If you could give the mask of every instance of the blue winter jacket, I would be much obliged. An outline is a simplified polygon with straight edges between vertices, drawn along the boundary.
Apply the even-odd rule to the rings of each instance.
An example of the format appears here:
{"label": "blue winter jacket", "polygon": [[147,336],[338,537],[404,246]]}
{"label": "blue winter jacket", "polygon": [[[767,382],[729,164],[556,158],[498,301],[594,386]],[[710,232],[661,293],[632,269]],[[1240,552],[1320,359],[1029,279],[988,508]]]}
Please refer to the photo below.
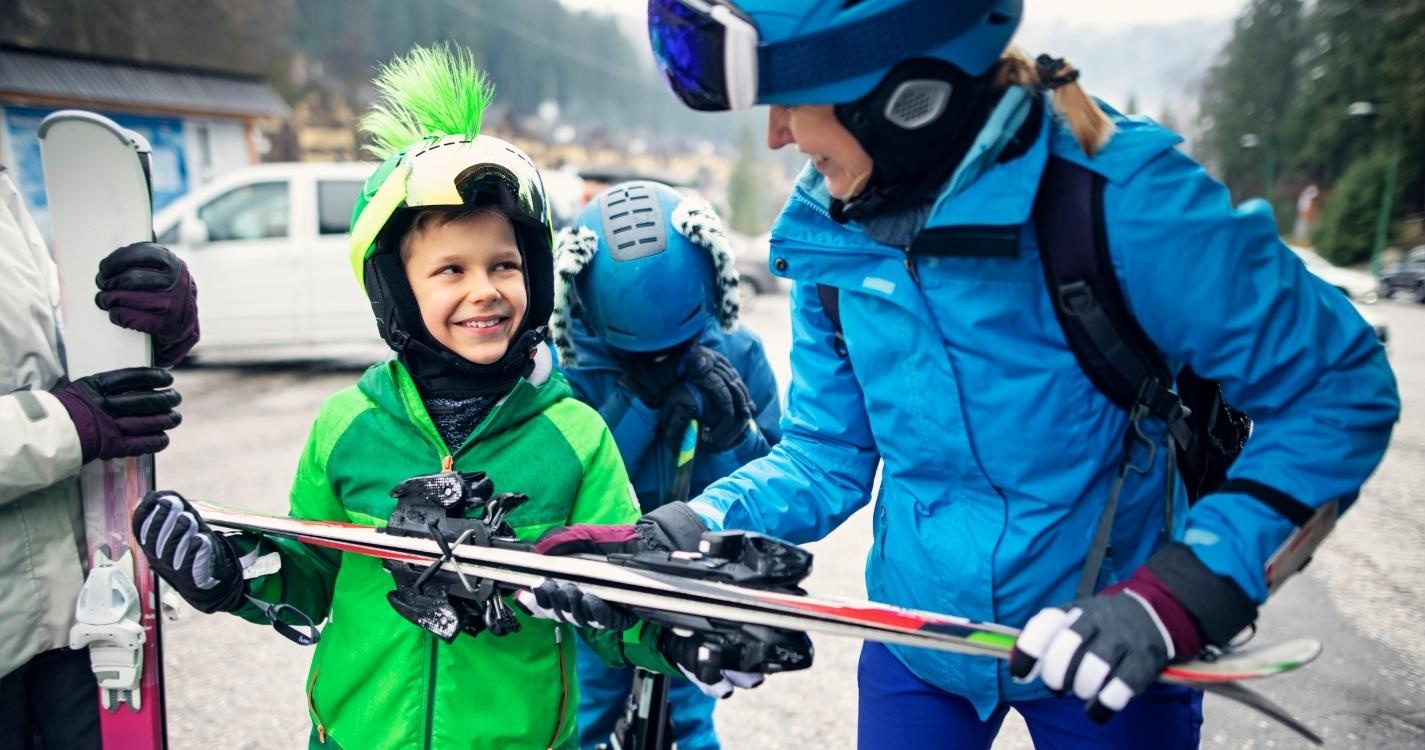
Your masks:
{"label": "blue winter jacket", "polygon": [[[672,447],[656,440],[657,413],[616,384],[623,372],[605,344],[577,319],[570,328],[578,359],[576,367],[562,367],[576,398],[598,409],[612,432],[645,513],[663,504],[674,474],[675,457]],[[712,320],[699,335],[697,344],[717,351],[727,357],[748,388],[756,408],[755,427],[746,431],[741,442],[727,451],[711,454],[701,451],[695,454],[689,492],[696,496],[712,482],[727,475],[752,460],[763,456],[781,439],[781,407],[775,381],[759,338],[743,327],[724,333]]]}
{"label": "blue winter jacket", "polygon": [[[1256,428],[1228,477],[1256,480],[1314,508],[1339,497],[1347,506],[1383,455],[1400,405],[1382,345],[1345,297],[1311,274],[1280,240],[1270,215],[1233,210],[1226,189],[1174,147],[1181,138],[1145,120],[1115,116],[1119,132],[1095,158],[1085,156],[1066,129],[1049,119],[1027,154],[990,168],[957,194],[938,198],[926,225],[970,239],[971,253],[914,259],[917,281],[904,250],[871,241],[856,224],[834,224],[820,176],[808,168],[771,231],[772,270],[793,280],[792,375],[781,441],[770,454],[709,487],[693,504],[711,525],[758,530],[800,542],[820,539],[869,501],[878,463],[882,466],[865,581],[873,599],[1019,626],[1040,608],[1071,600],[1119,462],[1127,415],[1098,392],[1075,362],[1051,307],[1030,212],[1041,173],[1051,152],[1106,177],[1103,208],[1114,268],[1136,319],[1169,359],[1221,382],[1228,400],[1254,417]],[[1234,580],[1259,603],[1267,597],[1263,566],[1294,527],[1270,508],[1248,495],[1218,493],[1188,509],[1179,489],[1173,536],[1186,542],[1209,568]],[[1099,588],[1128,576],[1156,549],[1164,521],[1165,463],[1162,450],[1147,476],[1132,475],[1123,491]],[[1042,684],[1016,685],[999,661],[893,646],[898,657],[922,680],[970,699],[986,717],[998,702],[1047,696]],[[974,254],[974,236],[986,227],[1018,227],[1017,252]],[[847,360],[833,350],[833,327],[818,298],[817,283],[838,287]],[[1163,446],[1163,426],[1151,423],[1150,437]]]}

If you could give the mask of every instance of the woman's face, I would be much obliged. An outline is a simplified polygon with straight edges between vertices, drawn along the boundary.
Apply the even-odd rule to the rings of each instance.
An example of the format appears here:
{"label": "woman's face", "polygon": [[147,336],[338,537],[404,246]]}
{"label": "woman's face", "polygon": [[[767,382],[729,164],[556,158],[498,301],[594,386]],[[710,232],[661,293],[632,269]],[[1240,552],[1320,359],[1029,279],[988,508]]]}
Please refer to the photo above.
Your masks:
{"label": "woman's face", "polygon": [[767,145],[774,150],[792,143],[810,159],[814,168],[824,176],[827,188],[832,197],[847,200],[858,196],[871,176],[872,160],[852,134],[838,121],[831,105],[806,105],[778,106],[774,105],[769,108]]}

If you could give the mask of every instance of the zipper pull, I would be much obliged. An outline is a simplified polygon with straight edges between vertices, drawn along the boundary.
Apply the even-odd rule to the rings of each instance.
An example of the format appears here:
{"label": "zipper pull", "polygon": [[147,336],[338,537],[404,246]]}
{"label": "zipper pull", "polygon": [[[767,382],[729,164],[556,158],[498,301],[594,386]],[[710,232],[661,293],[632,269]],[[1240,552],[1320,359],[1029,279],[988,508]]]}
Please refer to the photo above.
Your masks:
{"label": "zipper pull", "polygon": [[447,473],[454,471],[454,466],[453,455],[446,455],[441,458],[442,463],[442,467],[441,471]]}
{"label": "zipper pull", "polygon": [[914,283],[918,286],[921,284],[916,262],[913,256],[907,253],[904,263],[905,267]]}

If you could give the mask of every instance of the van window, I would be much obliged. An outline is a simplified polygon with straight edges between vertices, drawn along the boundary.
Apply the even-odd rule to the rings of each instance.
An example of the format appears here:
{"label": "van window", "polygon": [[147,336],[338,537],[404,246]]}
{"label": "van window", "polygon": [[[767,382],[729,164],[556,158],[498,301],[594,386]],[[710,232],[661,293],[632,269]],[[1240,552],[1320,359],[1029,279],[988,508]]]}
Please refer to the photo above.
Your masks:
{"label": "van window", "polygon": [[289,220],[289,190],[287,182],[267,182],[243,185],[221,195],[199,208],[197,216],[207,224],[210,242],[253,240],[287,237]]}
{"label": "van window", "polygon": [[352,180],[324,180],[318,182],[318,207],[319,233],[323,235],[347,234],[354,206],[363,186],[363,182]]}

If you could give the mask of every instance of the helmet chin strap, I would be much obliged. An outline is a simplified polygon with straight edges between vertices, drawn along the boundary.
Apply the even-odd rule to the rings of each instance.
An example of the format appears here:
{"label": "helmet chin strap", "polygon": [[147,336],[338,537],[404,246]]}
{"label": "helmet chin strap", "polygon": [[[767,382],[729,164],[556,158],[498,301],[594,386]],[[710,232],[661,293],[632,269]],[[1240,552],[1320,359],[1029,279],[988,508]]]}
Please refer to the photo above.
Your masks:
{"label": "helmet chin strap", "polygon": [[974,78],[946,61],[918,57],[895,66],[865,98],[833,107],[836,116],[872,159],[873,169],[863,189],[852,198],[832,201],[831,214],[835,221],[860,220],[901,209],[934,195],[956,169],[974,141],[1003,92],[990,90],[990,73]]}

